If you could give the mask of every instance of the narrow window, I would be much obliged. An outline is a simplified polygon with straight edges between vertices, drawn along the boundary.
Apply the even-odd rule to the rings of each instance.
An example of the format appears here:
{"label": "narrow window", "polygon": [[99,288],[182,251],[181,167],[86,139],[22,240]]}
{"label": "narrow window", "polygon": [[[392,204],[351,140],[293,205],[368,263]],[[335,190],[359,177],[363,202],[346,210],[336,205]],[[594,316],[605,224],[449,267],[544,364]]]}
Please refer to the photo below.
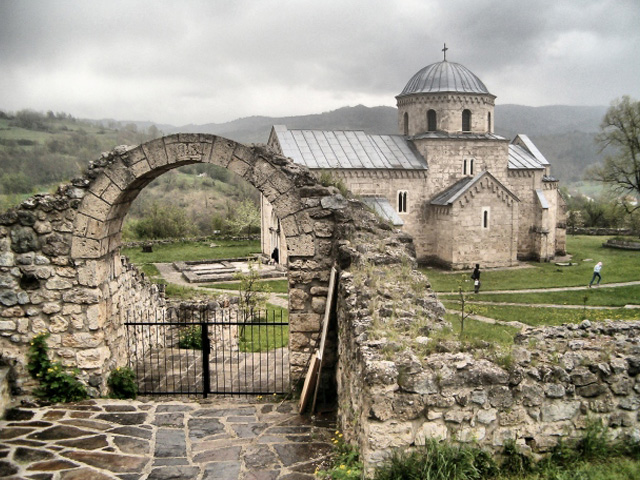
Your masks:
{"label": "narrow window", "polygon": [[407,211],[407,191],[398,191],[398,212],[401,213],[406,213]]}
{"label": "narrow window", "polygon": [[466,158],[463,162],[463,175],[467,175],[467,161]]}
{"label": "narrow window", "polygon": [[427,111],[428,131],[433,132],[437,130],[437,119],[435,110],[431,109]]}
{"label": "narrow window", "polygon": [[470,132],[471,130],[471,111],[467,109],[465,109],[462,113],[462,131],[465,132]]}
{"label": "narrow window", "polygon": [[404,114],[404,135],[407,136],[409,135],[409,121],[408,114],[406,111]]}
{"label": "narrow window", "polygon": [[490,218],[489,214],[490,212],[490,208],[485,206],[482,210],[482,228],[484,229],[488,229],[489,227]]}
{"label": "narrow window", "polygon": [[474,173],[474,159],[470,159],[470,175],[473,175]]}
{"label": "narrow window", "polygon": [[487,115],[488,129],[488,133],[491,133],[492,131],[491,118],[491,114],[489,111]]}

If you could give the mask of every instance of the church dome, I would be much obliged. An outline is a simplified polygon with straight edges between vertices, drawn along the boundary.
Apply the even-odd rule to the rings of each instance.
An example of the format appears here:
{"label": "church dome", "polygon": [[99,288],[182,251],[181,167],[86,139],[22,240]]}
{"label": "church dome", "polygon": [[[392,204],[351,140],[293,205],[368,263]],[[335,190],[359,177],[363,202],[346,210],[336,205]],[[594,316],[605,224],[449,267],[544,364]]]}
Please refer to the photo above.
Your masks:
{"label": "church dome", "polygon": [[409,81],[401,93],[398,97],[415,94],[426,93],[443,93],[447,92],[481,94],[489,94],[488,90],[481,80],[467,68],[460,64],[444,60],[444,61],[432,64],[425,67],[416,73]]}

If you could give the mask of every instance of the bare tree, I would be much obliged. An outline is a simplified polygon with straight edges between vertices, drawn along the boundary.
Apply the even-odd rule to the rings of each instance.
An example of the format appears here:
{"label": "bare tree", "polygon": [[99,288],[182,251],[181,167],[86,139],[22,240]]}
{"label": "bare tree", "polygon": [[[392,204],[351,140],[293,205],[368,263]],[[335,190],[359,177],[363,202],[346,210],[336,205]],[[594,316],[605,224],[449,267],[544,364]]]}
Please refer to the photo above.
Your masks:
{"label": "bare tree", "polygon": [[601,130],[596,139],[600,145],[602,151],[606,148],[613,153],[606,155],[604,163],[591,169],[589,177],[610,186],[620,197],[621,202],[630,213],[640,207],[640,181],[640,102],[634,100],[628,96],[624,96],[620,99],[614,100],[611,106],[605,115],[601,124]]}

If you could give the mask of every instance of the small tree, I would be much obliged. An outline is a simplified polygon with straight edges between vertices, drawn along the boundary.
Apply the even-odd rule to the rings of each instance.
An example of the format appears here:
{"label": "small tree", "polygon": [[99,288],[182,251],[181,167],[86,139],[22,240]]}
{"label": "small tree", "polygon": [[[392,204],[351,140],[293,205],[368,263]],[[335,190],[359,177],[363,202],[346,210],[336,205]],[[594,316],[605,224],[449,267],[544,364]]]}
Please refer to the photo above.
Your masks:
{"label": "small tree", "polygon": [[239,294],[240,300],[239,304],[241,309],[248,314],[252,311],[258,309],[265,307],[267,298],[270,291],[269,285],[261,281],[260,275],[253,263],[249,262],[249,273],[244,273],[240,272],[235,274],[234,278],[240,282],[239,289]]}
{"label": "small tree", "polygon": [[633,100],[628,96],[624,96],[620,99],[614,100],[604,117],[600,127],[601,131],[596,138],[601,147],[601,151],[609,147],[613,153],[606,155],[603,165],[592,168],[589,173],[590,177],[609,186],[619,195],[620,201],[629,213],[640,208],[640,203],[630,203],[627,198],[640,199],[640,102]]}
{"label": "small tree", "polygon": [[246,198],[240,204],[236,206],[235,210],[225,221],[225,225],[235,234],[240,235],[245,232],[248,238],[252,231],[259,228],[261,220],[259,208],[250,199]]}

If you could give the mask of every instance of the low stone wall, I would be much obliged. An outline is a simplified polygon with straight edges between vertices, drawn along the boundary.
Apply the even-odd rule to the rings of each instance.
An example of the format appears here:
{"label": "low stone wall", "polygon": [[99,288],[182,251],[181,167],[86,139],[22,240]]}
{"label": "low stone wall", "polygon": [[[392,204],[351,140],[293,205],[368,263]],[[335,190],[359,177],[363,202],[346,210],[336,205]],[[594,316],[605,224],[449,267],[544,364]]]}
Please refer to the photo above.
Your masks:
{"label": "low stone wall", "polygon": [[420,445],[427,438],[439,438],[462,443],[474,442],[489,449],[499,450],[507,439],[514,439],[522,448],[544,453],[564,437],[578,437],[589,422],[600,419],[609,427],[613,435],[640,439],[640,322],[609,322],[526,329],[519,334],[512,349],[503,350],[479,341],[461,343],[447,328],[442,318],[444,310],[428,287],[428,283],[401,253],[388,255],[385,266],[370,257],[372,246],[348,242],[343,248],[351,256],[350,267],[340,272],[338,303],[339,354],[338,365],[339,420],[347,440],[358,444],[368,470],[385,459],[393,448]]}

